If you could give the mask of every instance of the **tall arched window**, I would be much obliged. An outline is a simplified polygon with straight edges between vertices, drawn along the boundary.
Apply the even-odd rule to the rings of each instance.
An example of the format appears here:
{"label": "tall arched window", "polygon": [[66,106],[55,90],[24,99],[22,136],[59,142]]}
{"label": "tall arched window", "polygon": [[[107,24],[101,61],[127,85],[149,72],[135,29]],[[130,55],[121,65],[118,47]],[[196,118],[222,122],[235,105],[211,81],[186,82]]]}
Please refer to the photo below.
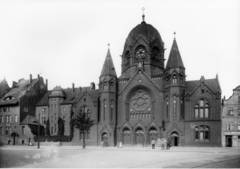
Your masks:
{"label": "tall arched window", "polygon": [[173,119],[176,120],[177,118],[176,107],[177,109],[176,105],[177,103],[176,96],[173,96]]}
{"label": "tall arched window", "polygon": [[205,125],[199,125],[201,126],[196,126],[195,129],[195,140],[200,141],[208,141],[210,137],[210,134],[209,127]]}
{"label": "tall arched window", "polygon": [[114,107],[114,102],[115,101],[111,100],[110,107],[110,121],[113,121]]}
{"label": "tall arched window", "polygon": [[175,74],[174,73],[172,81],[174,85],[175,84],[177,83],[177,78]]}
{"label": "tall arched window", "polygon": [[194,109],[194,113],[195,119],[198,119],[209,118],[209,111],[210,107],[208,102],[206,101],[208,100],[200,99],[196,105],[195,103]]}
{"label": "tall arched window", "polygon": [[104,98],[103,105],[103,120],[105,121],[106,112],[106,108],[107,104],[106,106],[106,100]]}
{"label": "tall arched window", "polygon": [[166,117],[168,121],[169,119],[169,103],[167,99],[166,104]]}

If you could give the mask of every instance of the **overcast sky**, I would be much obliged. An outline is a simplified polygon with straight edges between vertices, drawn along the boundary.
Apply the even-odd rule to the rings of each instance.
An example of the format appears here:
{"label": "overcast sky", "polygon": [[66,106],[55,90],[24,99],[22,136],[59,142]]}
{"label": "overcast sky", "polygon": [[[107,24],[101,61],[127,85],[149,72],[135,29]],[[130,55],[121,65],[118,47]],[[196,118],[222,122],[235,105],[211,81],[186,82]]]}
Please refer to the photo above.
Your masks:
{"label": "overcast sky", "polygon": [[111,44],[110,48],[113,60],[118,76],[120,75],[121,69],[121,60],[120,56],[123,50],[124,44],[128,34],[135,26],[141,22],[141,17],[142,13],[141,8],[145,6],[146,21],[155,27],[159,32],[165,44],[165,59],[168,59],[169,51],[171,47],[173,39],[173,32],[176,31],[176,38],[186,70],[187,80],[194,80],[199,79],[203,75],[207,78],[215,78],[218,73],[223,96],[230,97],[233,88],[240,84],[240,1],[236,0],[147,0],[94,0],[59,0],[24,1],[0,0],[0,56],[1,60],[0,73],[0,79],[5,78],[11,86],[13,81],[22,78],[28,78],[31,72],[35,78],[38,73],[49,80],[49,90],[58,85],[65,87],[70,87],[73,82],[78,86],[88,86],[92,81],[98,84],[98,80],[107,51],[107,43]]}

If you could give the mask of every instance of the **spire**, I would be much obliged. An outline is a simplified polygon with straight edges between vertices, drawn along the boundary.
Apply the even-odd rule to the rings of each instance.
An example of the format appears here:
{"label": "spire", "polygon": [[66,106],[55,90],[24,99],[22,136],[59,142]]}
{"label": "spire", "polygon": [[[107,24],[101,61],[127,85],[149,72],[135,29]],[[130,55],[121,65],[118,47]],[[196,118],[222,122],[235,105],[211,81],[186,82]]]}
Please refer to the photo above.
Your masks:
{"label": "spire", "polygon": [[182,60],[178,47],[176,40],[176,32],[174,32],[174,38],[171,50],[169,56],[166,68],[168,69],[173,68],[185,68],[183,64]]}
{"label": "spire", "polygon": [[146,22],[145,21],[145,14],[144,13],[145,9],[146,8],[142,7],[142,14],[143,12],[142,17],[142,23]]}
{"label": "spire", "polygon": [[107,76],[105,75],[117,76],[115,70],[112,59],[110,52],[109,46],[111,45],[109,44],[108,43],[108,48],[107,55],[105,59],[104,63],[101,73],[100,77],[101,76]]}

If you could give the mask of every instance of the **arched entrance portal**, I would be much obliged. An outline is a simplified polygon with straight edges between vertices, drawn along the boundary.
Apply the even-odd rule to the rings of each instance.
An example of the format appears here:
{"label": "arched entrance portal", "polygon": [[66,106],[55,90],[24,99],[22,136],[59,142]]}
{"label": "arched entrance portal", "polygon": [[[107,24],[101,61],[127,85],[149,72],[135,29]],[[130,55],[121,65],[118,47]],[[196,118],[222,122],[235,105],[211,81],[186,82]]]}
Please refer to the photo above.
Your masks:
{"label": "arched entrance portal", "polygon": [[101,138],[101,139],[103,146],[108,146],[109,145],[108,140],[108,135],[106,132],[102,133]]}
{"label": "arched entrance portal", "polygon": [[175,131],[171,133],[171,145],[174,146],[179,146],[179,136],[178,132]]}
{"label": "arched entrance portal", "polygon": [[157,140],[157,129],[155,127],[151,127],[149,130],[148,136],[149,135],[148,143],[150,144],[151,142],[151,140]]}
{"label": "arched entrance portal", "polygon": [[123,129],[123,137],[122,141],[123,139],[123,144],[128,145],[126,144],[131,144],[131,140],[130,133],[131,133],[129,127],[128,129],[127,127]]}
{"label": "arched entrance portal", "polygon": [[135,144],[140,145],[144,145],[144,132],[142,128],[140,127],[138,127],[135,131]]}

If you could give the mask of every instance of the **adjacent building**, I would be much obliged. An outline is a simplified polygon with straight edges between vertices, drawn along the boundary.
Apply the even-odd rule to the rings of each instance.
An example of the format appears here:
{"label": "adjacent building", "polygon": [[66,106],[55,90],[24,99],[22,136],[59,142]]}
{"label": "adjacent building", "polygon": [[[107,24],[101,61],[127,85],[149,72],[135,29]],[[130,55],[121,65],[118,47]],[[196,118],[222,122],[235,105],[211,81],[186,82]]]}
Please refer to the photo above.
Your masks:
{"label": "adjacent building", "polygon": [[222,121],[222,146],[227,147],[240,147],[240,86],[238,86],[234,89],[233,90],[233,94],[228,99],[224,99],[223,102]]}
{"label": "adjacent building", "polygon": [[[35,107],[36,103],[40,100],[47,90],[47,84],[45,84],[43,79],[40,75],[35,79],[32,78],[32,75],[30,75],[30,79],[26,80],[21,78],[18,82],[13,82],[13,86],[7,90],[0,100],[0,141],[4,144],[26,144],[34,138],[34,134],[30,126],[33,125],[35,117]],[[36,120],[34,124],[37,124]]]}

